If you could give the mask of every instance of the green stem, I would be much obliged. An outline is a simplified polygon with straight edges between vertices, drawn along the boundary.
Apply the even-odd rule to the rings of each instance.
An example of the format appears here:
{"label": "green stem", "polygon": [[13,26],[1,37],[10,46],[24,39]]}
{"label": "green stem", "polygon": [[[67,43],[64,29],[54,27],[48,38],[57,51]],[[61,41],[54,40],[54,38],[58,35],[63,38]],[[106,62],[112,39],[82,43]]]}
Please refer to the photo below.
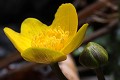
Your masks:
{"label": "green stem", "polygon": [[98,78],[98,80],[105,80],[104,74],[103,73],[101,69],[102,68],[96,68],[95,71]]}
{"label": "green stem", "polygon": [[68,80],[64,75],[61,70],[58,64],[59,63],[55,63],[50,65],[52,69],[56,75],[59,79],[60,80]]}

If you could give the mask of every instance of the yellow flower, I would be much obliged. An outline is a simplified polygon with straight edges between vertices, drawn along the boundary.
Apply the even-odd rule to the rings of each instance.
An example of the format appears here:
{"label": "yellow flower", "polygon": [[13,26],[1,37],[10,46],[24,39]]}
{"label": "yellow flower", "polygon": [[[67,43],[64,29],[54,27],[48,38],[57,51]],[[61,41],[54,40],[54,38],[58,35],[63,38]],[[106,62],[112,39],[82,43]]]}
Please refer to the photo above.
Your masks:
{"label": "yellow flower", "polygon": [[20,33],[18,33],[9,28],[5,27],[4,30],[5,33],[10,40],[18,51],[22,54],[21,55],[25,60],[38,63],[44,63],[48,64],[50,63],[62,61],[66,59],[66,55],[73,51],[74,50],[78,47],[79,47],[83,40],[88,24],[84,24],[77,32],[78,20],[77,14],[75,9],[73,5],[69,3],[65,3],[67,4],[62,4],[58,9],[55,15],[55,19],[54,20],[50,26],[48,26],[44,24],[38,20],[34,18],[28,18],[24,20],[21,26],[21,30]]}

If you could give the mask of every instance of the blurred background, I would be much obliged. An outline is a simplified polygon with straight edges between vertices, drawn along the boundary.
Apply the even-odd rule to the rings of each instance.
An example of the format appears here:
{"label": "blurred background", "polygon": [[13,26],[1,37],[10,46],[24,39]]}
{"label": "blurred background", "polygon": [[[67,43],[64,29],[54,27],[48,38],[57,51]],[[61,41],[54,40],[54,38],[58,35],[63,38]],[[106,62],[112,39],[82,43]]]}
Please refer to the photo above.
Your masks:
{"label": "blurred background", "polygon": [[16,31],[20,32],[20,27],[23,20],[29,17],[33,17],[38,19],[44,23],[48,25],[50,25],[54,19],[54,15],[59,6],[64,3],[72,3],[75,7],[77,11],[78,15],[79,23],[79,27],[85,23],[89,23],[89,27],[87,31],[86,37],[81,47],[78,48],[78,49],[71,53],[71,55],[75,61],[76,67],[79,73],[79,76],[81,80],[97,80],[95,72],[80,65],[78,61],[79,57],[79,55],[84,48],[87,43],[91,41],[97,42],[101,45],[108,51],[109,55],[109,60],[108,64],[101,68],[104,72],[106,79],[107,80],[120,80],[120,27],[119,20],[118,22],[119,17],[118,4],[119,0],[0,0],[0,80],[57,80],[56,76],[55,75],[52,71],[49,65],[39,64],[27,62],[23,60],[19,53],[5,35],[3,31],[3,28],[7,26],[7,27],[11,28]]}

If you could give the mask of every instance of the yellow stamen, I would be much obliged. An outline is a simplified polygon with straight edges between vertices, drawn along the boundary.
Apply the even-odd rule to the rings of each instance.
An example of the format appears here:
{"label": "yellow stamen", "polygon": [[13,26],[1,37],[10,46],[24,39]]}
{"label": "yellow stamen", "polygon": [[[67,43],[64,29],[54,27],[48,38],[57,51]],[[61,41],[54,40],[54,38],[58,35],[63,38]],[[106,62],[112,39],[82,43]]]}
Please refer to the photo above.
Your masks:
{"label": "yellow stamen", "polygon": [[50,27],[48,30],[44,31],[38,35],[34,36],[34,38],[32,40],[31,46],[34,47],[47,48],[59,51],[64,47],[66,42],[67,42],[69,33],[68,31],[63,31],[60,27],[56,29],[52,29]]}

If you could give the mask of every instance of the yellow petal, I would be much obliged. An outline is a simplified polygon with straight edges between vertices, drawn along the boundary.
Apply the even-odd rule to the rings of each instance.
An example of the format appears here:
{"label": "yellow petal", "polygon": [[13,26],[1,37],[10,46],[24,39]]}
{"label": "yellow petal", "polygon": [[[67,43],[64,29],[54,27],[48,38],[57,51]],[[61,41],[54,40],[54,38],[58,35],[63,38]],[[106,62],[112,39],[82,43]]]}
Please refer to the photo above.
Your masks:
{"label": "yellow petal", "polygon": [[18,33],[9,28],[5,27],[7,28],[4,28],[4,31],[7,36],[13,44],[15,47],[16,49],[17,47],[17,50],[21,52],[30,47],[30,45],[31,41],[28,39],[22,36]]}
{"label": "yellow petal", "polygon": [[56,62],[65,60],[66,59],[66,55],[63,53],[59,52],[44,48],[30,48],[26,50],[20,55],[24,58],[24,59],[31,62],[42,63],[46,63],[47,64]]}
{"label": "yellow petal", "polygon": [[82,42],[84,38],[87,28],[88,24],[84,24],[79,30],[70,42],[69,44],[64,47],[61,51],[62,52],[66,54],[68,54],[74,50],[81,45]]}
{"label": "yellow petal", "polygon": [[24,20],[21,26],[21,34],[28,38],[30,38],[30,39],[35,35],[39,34],[41,31],[46,29],[47,27],[48,26],[44,24],[38,20],[34,18],[28,18]]}
{"label": "yellow petal", "polygon": [[71,4],[69,3],[65,3],[67,4],[62,4],[58,9],[55,15],[55,18],[51,26],[52,28],[56,28],[59,27],[64,31],[69,31],[69,35],[73,37],[77,31],[78,21],[78,19],[75,7]]}

